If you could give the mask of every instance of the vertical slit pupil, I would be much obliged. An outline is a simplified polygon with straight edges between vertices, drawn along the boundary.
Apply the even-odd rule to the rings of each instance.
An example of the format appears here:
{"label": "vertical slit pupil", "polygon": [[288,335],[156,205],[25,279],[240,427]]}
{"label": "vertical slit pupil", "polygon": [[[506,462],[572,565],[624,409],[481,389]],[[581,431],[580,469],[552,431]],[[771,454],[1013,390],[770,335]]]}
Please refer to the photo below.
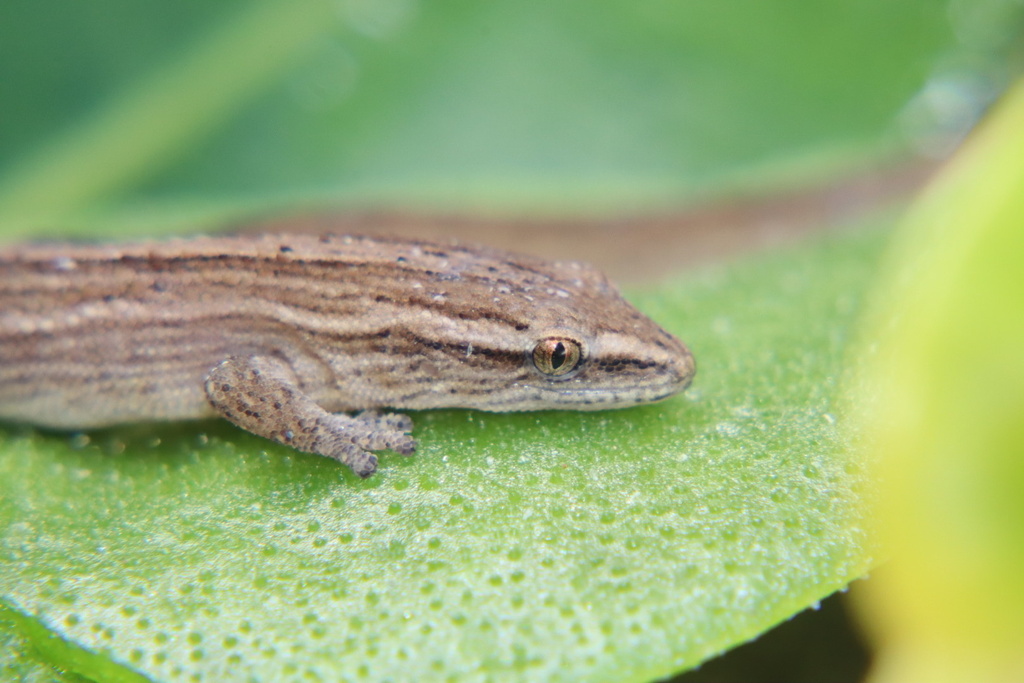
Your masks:
{"label": "vertical slit pupil", "polygon": [[562,342],[558,342],[553,350],[551,360],[551,365],[554,370],[558,369],[566,362],[566,350],[564,345]]}

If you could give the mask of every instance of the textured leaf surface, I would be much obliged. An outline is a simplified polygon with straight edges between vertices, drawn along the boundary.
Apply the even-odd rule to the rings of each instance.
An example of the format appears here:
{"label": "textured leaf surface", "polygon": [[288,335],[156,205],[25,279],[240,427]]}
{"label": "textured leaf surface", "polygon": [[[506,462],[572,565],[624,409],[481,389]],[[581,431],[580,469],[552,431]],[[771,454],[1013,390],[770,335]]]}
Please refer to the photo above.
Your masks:
{"label": "textured leaf surface", "polygon": [[882,238],[876,233],[840,239],[671,283],[634,297],[641,307],[692,344],[700,367],[691,392],[659,405],[614,412],[499,415],[465,411],[426,412],[415,415],[422,449],[414,458],[387,457],[377,476],[362,482],[329,460],[295,453],[219,423],[142,426],[74,437],[8,429],[0,436],[0,594],[5,603],[87,649],[160,680],[283,679],[297,677],[380,680],[645,680],[671,673],[752,636],[859,576],[870,562],[858,516],[859,465],[849,459],[837,427],[836,387],[851,323],[873,269]]}

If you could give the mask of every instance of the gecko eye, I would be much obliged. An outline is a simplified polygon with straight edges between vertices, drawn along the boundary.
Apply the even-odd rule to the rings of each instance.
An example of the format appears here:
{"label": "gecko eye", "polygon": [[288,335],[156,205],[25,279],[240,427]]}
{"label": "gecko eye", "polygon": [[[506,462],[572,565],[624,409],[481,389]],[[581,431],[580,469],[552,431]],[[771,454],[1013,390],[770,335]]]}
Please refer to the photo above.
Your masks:
{"label": "gecko eye", "polygon": [[562,337],[552,337],[541,340],[535,347],[533,353],[533,361],[538,370],[544,374],[554,377],[564,375],[578,367],[582,358],[582,352],[580,344],[574,340]]}

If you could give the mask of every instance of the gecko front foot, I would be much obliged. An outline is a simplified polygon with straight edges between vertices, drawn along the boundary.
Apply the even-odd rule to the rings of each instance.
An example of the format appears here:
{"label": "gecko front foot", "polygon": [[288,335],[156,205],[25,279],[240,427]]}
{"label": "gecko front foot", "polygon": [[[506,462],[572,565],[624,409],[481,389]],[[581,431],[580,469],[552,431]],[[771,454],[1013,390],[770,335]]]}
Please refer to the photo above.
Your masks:
{"label": "gecko front foot", "polygon": [[205,388],[209,402],[220,415],[247,431],[291,446],[299,450],[329,457],[345,464],[361,477],[368,477],[376,471],[378,459],[370,451],[391,450],[407,456],[415,451],[416,443],[408,433],[412,427],[412,421],[406,416],[367,411],[356,416],[329,413],[302,392],[289,366],[280,359],[267,356],[235,356],[225,360],[210,372],[205,382]]}

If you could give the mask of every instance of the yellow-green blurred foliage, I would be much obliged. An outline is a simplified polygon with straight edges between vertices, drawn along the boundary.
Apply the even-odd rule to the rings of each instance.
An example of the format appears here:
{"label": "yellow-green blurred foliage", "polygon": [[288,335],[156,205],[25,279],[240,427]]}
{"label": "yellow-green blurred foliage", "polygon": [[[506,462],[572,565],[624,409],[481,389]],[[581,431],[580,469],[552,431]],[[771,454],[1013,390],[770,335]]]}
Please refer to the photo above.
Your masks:
{"label": "yellow-green blurred foliage", "polygon": [[1007,681],[1024,679],[1024,372],[1024,85],[1011,91],[913,211],[893,252],[892,268],[878,289],[876,326],[880,346],[869,370],[866,391],[878,393],[870,412],[868,442],[876,454],[884,489],[877,516],[877,530],[893,558],[866,587],[862,603],[870,628],[883,648],[873,679],[879,683],[915,681]]}

